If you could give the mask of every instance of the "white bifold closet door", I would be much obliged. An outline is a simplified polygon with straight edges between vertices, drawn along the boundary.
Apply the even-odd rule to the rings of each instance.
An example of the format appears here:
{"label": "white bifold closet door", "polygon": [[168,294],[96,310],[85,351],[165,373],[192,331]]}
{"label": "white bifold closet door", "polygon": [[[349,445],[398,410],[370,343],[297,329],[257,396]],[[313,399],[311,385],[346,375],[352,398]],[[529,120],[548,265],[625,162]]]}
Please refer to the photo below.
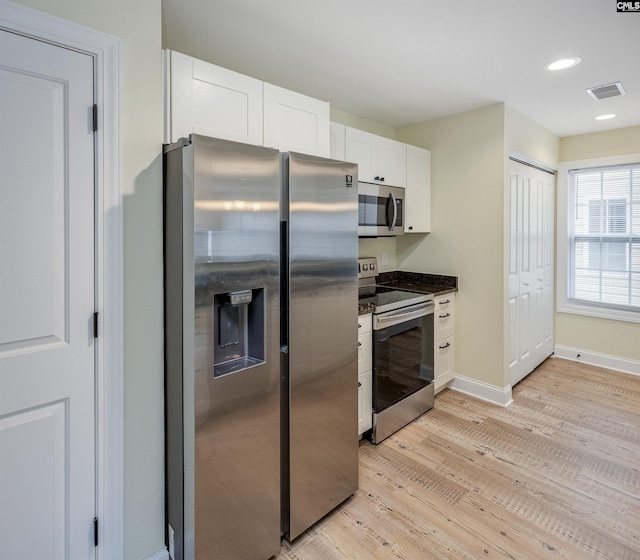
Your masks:
{"label": "white bifold closet door", "polygon": [[509,326],[509,364],[510,382],[512,386],[525,377],[553,352],[554,339],[553,322],[554,298],[554,219],[555,175],[543,170],[510,160],[509,219],[508,292]]}

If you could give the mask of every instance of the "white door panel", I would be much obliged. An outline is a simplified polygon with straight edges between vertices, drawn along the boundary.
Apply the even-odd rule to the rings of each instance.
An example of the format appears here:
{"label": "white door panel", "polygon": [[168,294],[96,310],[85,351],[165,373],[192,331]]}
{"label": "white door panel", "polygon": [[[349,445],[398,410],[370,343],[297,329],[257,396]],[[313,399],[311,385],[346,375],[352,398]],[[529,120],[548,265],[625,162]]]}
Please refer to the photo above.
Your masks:
{"label": "white door panel", "polygon": [[95,515],[94,368],[94,344],[91,321],[94,310],[94,152],[91,115],[93,102],[93,57],[11,33],[0,32],[0,558],[51,559],[93,559],[93,519]]}
{"label": "white door panel", "polygon": [[553,272],[554,246],[554,178],[551,174],[511,161],[510,165],[509,214],[509,250],[507,272],[510,341],[509,356],[509,369],[511,386],[521,380],[553,352],[553,308],[554,286]]}

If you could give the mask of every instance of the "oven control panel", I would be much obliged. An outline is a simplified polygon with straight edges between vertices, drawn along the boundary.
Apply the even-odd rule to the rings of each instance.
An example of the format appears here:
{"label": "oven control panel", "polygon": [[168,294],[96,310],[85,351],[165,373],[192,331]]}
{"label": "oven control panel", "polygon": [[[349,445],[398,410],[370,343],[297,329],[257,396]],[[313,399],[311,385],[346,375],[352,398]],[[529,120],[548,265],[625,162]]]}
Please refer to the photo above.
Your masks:
{"label": "oven control panel", "polygon": [[358,259],[358,278],[372,278],[378,275],[377,261],[376,257],[366,257]]}

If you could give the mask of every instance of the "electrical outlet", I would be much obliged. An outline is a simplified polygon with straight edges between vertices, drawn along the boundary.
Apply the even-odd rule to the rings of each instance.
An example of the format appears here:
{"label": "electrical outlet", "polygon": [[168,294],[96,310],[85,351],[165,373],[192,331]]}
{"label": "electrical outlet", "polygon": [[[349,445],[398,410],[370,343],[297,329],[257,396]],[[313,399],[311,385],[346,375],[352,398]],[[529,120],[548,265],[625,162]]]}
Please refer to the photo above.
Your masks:
{"label": "electrical outlet", "polygon": [[381,266],[387,266],[388,262],[388,258],[386,253],[382,253],[381,256]]}

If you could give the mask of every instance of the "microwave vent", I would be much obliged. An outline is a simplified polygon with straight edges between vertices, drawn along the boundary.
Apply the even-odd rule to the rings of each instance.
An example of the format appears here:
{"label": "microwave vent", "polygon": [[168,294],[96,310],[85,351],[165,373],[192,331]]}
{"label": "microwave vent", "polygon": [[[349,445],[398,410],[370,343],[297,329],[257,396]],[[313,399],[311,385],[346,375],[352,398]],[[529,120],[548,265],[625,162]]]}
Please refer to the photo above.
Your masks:
{"label": "microwave vent", "polygon": [[620,82],[617,82],[609,84],[603,85],[587,89],[587,93],[595,100],[600,100],[618,96],[626,94],[625,90]]}

